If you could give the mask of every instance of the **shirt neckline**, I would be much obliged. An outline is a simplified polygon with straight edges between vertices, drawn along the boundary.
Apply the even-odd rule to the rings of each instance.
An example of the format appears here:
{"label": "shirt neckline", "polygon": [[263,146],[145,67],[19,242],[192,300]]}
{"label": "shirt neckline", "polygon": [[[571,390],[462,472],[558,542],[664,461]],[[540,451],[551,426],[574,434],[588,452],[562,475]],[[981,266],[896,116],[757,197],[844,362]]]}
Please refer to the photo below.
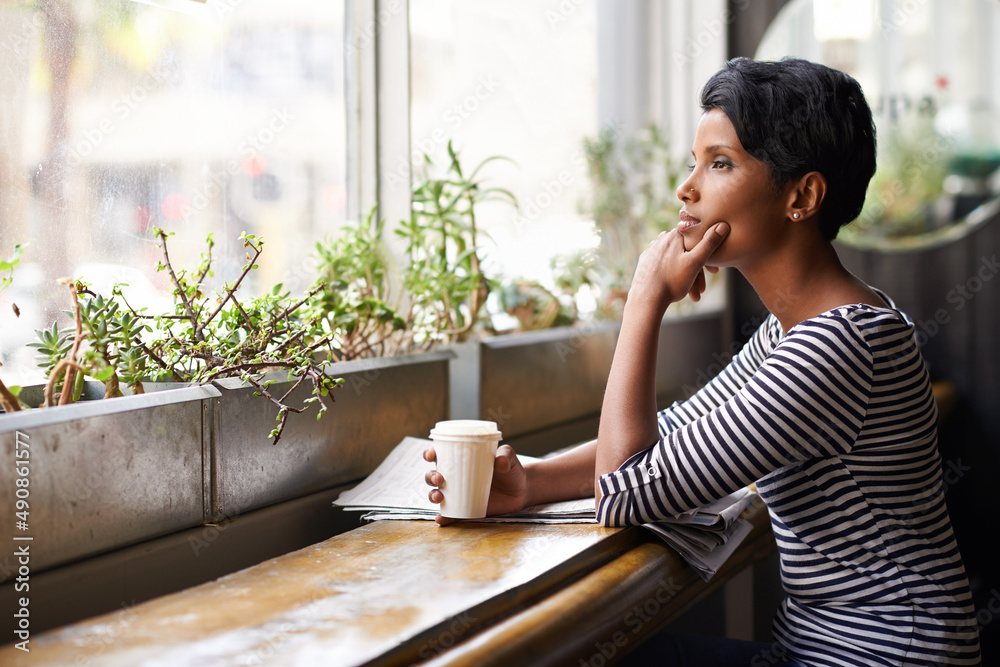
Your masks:
{"label": "shirt neckline", "polygon": [[898,316],[902,316],[895,304],[888,296],[878,288],[868,285],[888,306],[877,306],[861,302],[849,303],[843,304],[829,309],[814,316],[801,321],[789,329],[789,332],[785,332],[778,318],[772,315],[779,335],[779,339],[783,339],[786,335],[797,327],[805,323],[829,316],[836,311],[843,309],[866,309],[875,311],[892,313]]}

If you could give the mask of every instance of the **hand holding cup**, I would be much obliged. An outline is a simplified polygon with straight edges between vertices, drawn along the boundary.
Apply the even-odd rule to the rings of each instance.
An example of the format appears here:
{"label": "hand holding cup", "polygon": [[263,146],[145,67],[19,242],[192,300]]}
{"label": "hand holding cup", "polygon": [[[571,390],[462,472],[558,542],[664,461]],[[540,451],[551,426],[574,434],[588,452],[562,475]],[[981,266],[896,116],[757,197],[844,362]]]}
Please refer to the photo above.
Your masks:
{"label": "hand holding cup", "polygon": [[[435,444],[423,452],[424,460],[437,463],[437,467],[425,475],[426,484],[437,487],[427,494],[431,502],[441,504],[441,513],[435,518],[439,524],[445,525],[457,518],[480,518],[517,511],[524,508],[527,494],[527,475],[513,449],[507,445],[497,446],[500,436],[495,423],[470,420],[457,420],[450,422],[440,422],[430,434]],[[476,431],[488,444],[458,444],[463,431]],[[480,458],[473,461],[472,451],[478,447]],[[469,467],[477,467],[476,473],[470,474]]]}

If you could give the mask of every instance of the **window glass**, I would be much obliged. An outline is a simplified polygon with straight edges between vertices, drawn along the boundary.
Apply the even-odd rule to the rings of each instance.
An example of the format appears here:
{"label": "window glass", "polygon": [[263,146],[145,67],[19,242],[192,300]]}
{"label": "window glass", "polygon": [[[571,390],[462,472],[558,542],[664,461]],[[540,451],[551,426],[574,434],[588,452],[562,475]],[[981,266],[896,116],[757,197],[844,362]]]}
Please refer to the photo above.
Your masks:
{"label": "window glass", "polygon": [[503,155],[516,164],[497,161],[486,166],[480,174],[487,185],[510,189],[521,203],[519,214],[506,204],[486,202],[477,214],[477,222],[492,238],[483,245],[488,265],[510,278],[523,277],[551,286],[550,258],[597,244],[591,223],[579,207],[586,202],[588,178],[582,139],[597,135],[597,53],[596,10],[594,1],[481,0],[473,3],[450,0],[410,0],[411,55],[411,155],[391,167],[404,176],[410,157],[417,166],[428,153],[441,176],[448,164],[446,145],[452,139],[464,167],[469,170],[491,155]]}
{"label": "window glass", "polygon": [[[168,244],[174,266],[196,267],[208,233],[215,235],[213,287],[238,277],[245,255],[239,236],[242,230],[264,238],[265,250],[241,293],[252,295],[281,282],[295,294],[313,281],[309,260],[315,241],[334,230],[345,218],[344,3],[330,0],[211,0],[206,4],[192,0],[48,0],[41,2],[6,2],[0,5],[0,87],[0,259],[8,259],[15,243],[29,243],[10,288],[0,299],[0,352],[8,385],[41,379],[26,343],[70,305],[67,289],[55,283],[59,277],[81,277],[106,294],[115,281],[130,283],[124,293],[133,306],[169,304],[169,276],[154,269],[162,255],[151,229],[156,226],[175,233]],[[11,301],[20,306],[20,318],[12,314]]]}

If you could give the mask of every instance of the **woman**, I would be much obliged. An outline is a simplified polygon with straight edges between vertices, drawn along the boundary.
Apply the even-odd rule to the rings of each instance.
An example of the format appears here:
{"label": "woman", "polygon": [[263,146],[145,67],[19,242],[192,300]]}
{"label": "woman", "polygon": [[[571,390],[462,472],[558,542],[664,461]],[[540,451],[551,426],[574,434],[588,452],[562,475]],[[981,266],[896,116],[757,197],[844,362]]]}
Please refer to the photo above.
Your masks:
{"label": "woman", "polygon": [[[522,467],[510,447],[499,448],[489,511],[495,515],[537,503],[579,497],[582,485],[594,483],[598,520],[609,526],[644,525],[706,504],[754,481],[769,510],[780,555],[783,585],[788,595],[773,622],[781,659],[804,665],[900,665],[979,664],[979,650],[969,586],[945,506],[936,436],[936,410],[927,373],[914,340],[912,322],[885,297],[842,267],[831,243],[840,227],[859,215],[876,162],[872,114],[856,81],[841,72],[807,61],[786,59],[774,64],[735,58],[709,80],[704,89],[690,175],[676,190],[684,204],[676,230],[660,234],[640,257],[630,289],[601,414],[598,438],[563,455]],[[688,295],[697,300],[705,287],[704,270],[735,266],[754,287],[771,315],[723,372],[691,398],[656,414],[654,383],[657,334],[666,307]],[[696,664],[774,664],[772,648],[765,658],[760,645],[714,640],[712,663],[706,661],[705,647],[655,639],[640,651],[682,663],[686,651]],[[440,486],[441,474],[430,472],[427,483]],[[429,498],[439,503],[442,493],[435,488]]]}

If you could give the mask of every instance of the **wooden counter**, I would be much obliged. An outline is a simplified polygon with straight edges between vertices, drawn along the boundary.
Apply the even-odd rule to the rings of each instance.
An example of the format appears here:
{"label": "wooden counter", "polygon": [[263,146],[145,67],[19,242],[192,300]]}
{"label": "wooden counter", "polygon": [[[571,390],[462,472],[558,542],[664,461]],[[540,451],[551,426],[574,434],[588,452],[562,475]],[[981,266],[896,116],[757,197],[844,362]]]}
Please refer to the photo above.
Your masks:
{"label": "wooden counter", "polygon": [[9,644],[0,648],[0,665],[68,665],[151,666],[278,664],[283,665],[406,665],[416,663],[470,665],[566,664],[595,654],[595,642],[611,642],[619,655],[749,564],[773,552],[774,546],[766,510],[759,501],[746,517],[755,525],[751,534],[708,586],[656,537],[641,529],[611,529],[592,524],[545,525],[460,523],[443,528],[426,521],[380,521],[202,585],[109,614],[32,637],[28,654]]}

